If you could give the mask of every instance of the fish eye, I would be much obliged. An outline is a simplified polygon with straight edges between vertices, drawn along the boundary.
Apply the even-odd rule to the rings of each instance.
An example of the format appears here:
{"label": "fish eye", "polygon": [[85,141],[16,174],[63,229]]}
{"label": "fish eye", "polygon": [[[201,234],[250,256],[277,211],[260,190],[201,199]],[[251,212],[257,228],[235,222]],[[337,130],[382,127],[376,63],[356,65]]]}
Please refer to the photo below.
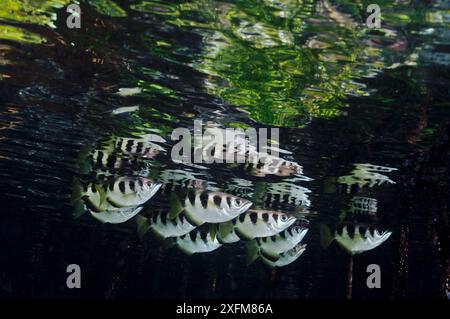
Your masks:
{"label": "fish eye", "polygon": [[235,201],[236,205],[240,206],[242,202],[240,199],[236,199]]}
{"label": "fish eye", "polygon": [[288,218],[286,215],[281,215],[281,220],[282,222],[286,222]]}

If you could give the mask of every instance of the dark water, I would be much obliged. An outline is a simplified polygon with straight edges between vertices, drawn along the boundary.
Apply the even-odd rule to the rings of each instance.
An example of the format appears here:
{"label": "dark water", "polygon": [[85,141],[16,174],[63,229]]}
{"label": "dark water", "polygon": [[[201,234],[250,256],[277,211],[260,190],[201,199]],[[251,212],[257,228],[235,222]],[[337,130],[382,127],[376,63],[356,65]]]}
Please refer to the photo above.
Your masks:
{"label": "dark water", "polygon": [[[450,5],[449,1],[379,1],[383,19],[381,30],[369,30],[365,24],[367,0],[357,5],[349,1],[243,1],[114,1],[107,0],[81,1],[81,29],[66,28],[66,0],[36,1],[3,0],[0,9],[0,164],[1,183],[0,246],[0,297],[196,298],[376,298],[447,298],[449,277],[449,185]],[[270,268],[259,259],[247,265],[248,243],[242,239],[207,253],[185,254],[170,239],[162,240],[148,231],[139,236],[136,224],[173,209],[175,199],[195,190],[219,191],[253,201],[253,208],[285,212],[298,218],[308,231],[302,242],[307,247],[298,259],[283,267]],[[273,167],[254,167],[244,164],[187,164],[171,160],[171,131],[176,128],[194,129],[194,120],[202,120],[205,127],[234,128],[280,128],[280,157],[289,162]],[[163,185],[137,215],[120,224],[102,223],[75,204],[77,183],[99,185],[109,178],[100,175],[149,177]],[[148,159],[131,154],[136,163],[119,162],[126,152],[114,147],[105,152],[105,145],[123,138],[147,139],[152,133],[157,149]],[[325,229],[342,231],[344,226],[349,233],[347,242],[361,254],[351,254],[345,250],[346,244],[335,240],[328,246],[323,245]],[[68,289],[66,267],[78,263],[82,272],[82,289]],[[376,263],[381,269],[381,289],[368,289],[366,267]],[[98,153],[112,153],[119,166],[101,168]],[[377,233],[386,236],[375,245],[368,243]],[[373,204],[358,210],[355,203],[362,200]],[[370,229],[358,240],[358,228]],[[198,228],[210,232],[209,224]]]}

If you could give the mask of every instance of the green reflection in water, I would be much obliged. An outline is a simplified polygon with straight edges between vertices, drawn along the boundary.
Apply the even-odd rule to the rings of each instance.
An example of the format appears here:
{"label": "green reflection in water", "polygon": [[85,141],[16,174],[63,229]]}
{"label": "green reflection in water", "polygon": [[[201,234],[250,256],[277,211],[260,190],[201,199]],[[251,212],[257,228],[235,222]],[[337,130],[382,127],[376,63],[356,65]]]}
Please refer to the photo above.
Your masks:
{"label": "green reflection in water", "polygon": [[[332,118],[339,115],[346,105],[345,98],[350,95],[360,96],[370,94],[358,80],[363,76],[369,76],[386,67],[384,48],[367,44],[372,35],[362,22],[367,15],[365,2],[338,1],[339,8],[326,1],[268,0],[255,1],[231,0],[222,2],[202,0],[168,4],[157,1],[143,1],[130,7],[135,10],[150,12],[164,17],[165,21],[185,29],[202,34],[204,49],[192,65],[199,70],[210,75],[204,83],[210,93],[218,96],[230,103],[245,108],[253,119],[262,123],[283,126],[301,126],[314,117]],[[408,21],[408,15],[393,11],[392,2],[382,1],[381,5],[389,22],[395,23]],[[397,34],[381,29],[378,33],[395,41]]]}
{"label": "green reflection in water", "polygon": [[0,39],[2,39],[21,42],[36,43],[41,43],[45,42],[45,39],[36,34],[30,32],[18,27],[0,24]]}
{"label": "green reflection in water", "polygon": [[126,11],[121,8],[118,4],[111,0],[90,0],[89,3],[97,12],[101,14],[106,15],[113,17],[126,17],[127,15]]}
{"label": "green reflection in water", "polygon": [[[400,1],[397,5],[390,1],[377,1],[382,9],[384,29],[372,32],[363,24],[367,15],[366,8],[372,1],[282,0],[238,0],[216,1],[210,0],[170,1],[134,1],[130,4],[124,1],[102,0],[80,1],[95,9],[98,13],[112,17],[130,17],[130,8],[137,14],[147,13],[160,19],[162,23],[201,35],[201,51],[195,52],[179,43],[175,37],[149,32],[142,32],[132,36],[140,38],[144,49],[169,62],[184,63],[207,74],[204,85],[209,93],[248,111],[251,118],[261,123],[282,126],[302,126],[314,117],[329,118],[338,116],[346,106],[347,97],[371,94],[360,79],[374,76],[381,70],[392,65],[389,56],[395,50],[400,51],[402,46],[399,34],[394,28],[402,27],[411,22],[432,21],[442,25],[443,11],[420,12],[420,8],[411,6],[409,1]],[[52,26],[56,17],[55,10],[68,4],[69,0],[32,1],[3,0],[0,10],[0,19]],[[0,35],[2,39],[39,43],[43,41],[39,36],[15,27],[1,27]],[[180,97],[177,91],[163,85],[144,81],[137,81],[136,85],[151,95],[159,94],[176,99]],[[158,71],[143,67],[138,71],[156,78],[167,75],[153,74]]]}
{"label": "green reflection in water", "polygon": [[0,7],[0,19],[2,19],[25,23],[32,23],[42,25],[48,25],[54,27],[53,21],[57,19],[54,13],[55,9],[61,8],[70,2],[70,0],[49,0],[45,1],[23,0],[2,0]]}

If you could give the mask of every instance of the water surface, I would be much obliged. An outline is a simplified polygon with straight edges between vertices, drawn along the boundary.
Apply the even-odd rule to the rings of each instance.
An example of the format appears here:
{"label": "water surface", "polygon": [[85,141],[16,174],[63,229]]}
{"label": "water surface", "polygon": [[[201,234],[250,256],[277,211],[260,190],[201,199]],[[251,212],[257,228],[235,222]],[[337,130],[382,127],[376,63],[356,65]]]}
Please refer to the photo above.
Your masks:
{"label": "water surface", "polygon": [[[69,29],[66,25],[66,0],[32,1],[3,0],[0,10],[0,134],[1,213],[0,296],[26,297],[145,298],[446,298],[448,291],[449,223],[449,89],[450,41],[448,1],[378,1],[382,11],[382,29],[370,30],[365,23],[369,1],[262,0],[258,1],[234,0],[148,1],[102,0],[80,1],[82,29]],[[258,259],[248,265],[248,241],[241,239],[207,253],[185,254],[169,239],[164,240],[136,226],[174,208],[173,197],[182,199],[194,191],[218,191],[252,201],[254,210],[285,211],[308,231],[301,243],[306,245],[303,253],[287,266],[270,268]],[[173,161],[171,133],[176,128],[186,128],[194,134],[194,120],[202,121],[205,128],[280,128],[281,165],[265,167],[221,163],[196,165]],[[115,178],[143,176],[163,185],[136,216],[116,224],[98,222],[85,206],[75,204],[77,184],[104,185],[111,175]],[[376,247],[366,246],[354,251],[336,240],[325,246],[325,229],[342,231],[344,226],[353,240],[363,226],[365,238],[379,234],[389,234]],[[118,140],[130,139],[154,141],[153,150],[145,156],[136,156],[136,150],[119,149]],[[82,290],[66,288],[66,267],[74,262],[82,268]],[[381,289],[368,289],[366,267],[378,263],[382,272]],[[103,160],[111,153],[119,163],[102,165]],[[209,232],[217,225],[203,225],[197,228]],[[132,162],[119,162],[131,153]]]}

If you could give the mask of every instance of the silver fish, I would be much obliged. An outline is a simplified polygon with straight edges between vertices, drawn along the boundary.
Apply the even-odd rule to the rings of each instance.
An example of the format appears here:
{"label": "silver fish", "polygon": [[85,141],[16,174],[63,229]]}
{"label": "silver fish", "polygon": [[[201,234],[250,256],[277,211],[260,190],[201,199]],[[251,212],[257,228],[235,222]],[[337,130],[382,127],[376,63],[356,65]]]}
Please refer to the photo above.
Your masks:
{"label": "silver fish", "polygon": [[108,210],[100,212],[94,212],[90,209],[89,211],[92,216],[101,222],[104,223],[119,224],[127,221],[139,213],[143,209],[142,205],[137,207],[128,207],[115,210]]}
{"label": "silver fish", "polygon": [[132,138],[118,137],[115,142],[115,146],[116,150],[120,150],[123,154],[127,154],[136,155],[140,157],[145,159],[149,159],[153,158],[165,149],[161,147],[161,146],[148,140],[151,137],[145,138]]}
{"label": "silver fish", "polygon": [[362,188],[366,186],[371,187],[380,186],[386,183],[391,184],[395,184],[395,182],[385,175],[380,173],[388,173],[398,170],[395,168],[387,167],[376,165],[369,164],[365,164],[357,163],[359,164],[354,164],[354,168],[350,175],[343,176],[339,177],[337,181],[339,184],[346,185],[347,193],[350,193],[352,186],[356,185],[358,188]]}
{"label": "silver fish", "polygon": [[355,216],[356,215],[375,215],[377,211],[377,200],[373,198],[356,196],[351,199],[351,203],[349,213]]}
{"label": "silver fish", "polygon": [[248,240],[260,237],[266,237],[275,235],[292,225],[296,220],[296,218],[283,212],[268,211],[262,210],[251,210],[233,220],[235,227],[236,234],[241,238]]}
{"label": "silver fish", "polygon": [[88,159],[89,171],[94,170],[102,170],[106,171],[111,170],[132,169],[137,169],[144,164],[141,159],[137,157],[131,156],[124,154],[120,154],[110,151],[103,149],[98,149],[93,151],[91,155],[89,155]]}
{"label": "silver fish", "polygon": [[308,231],[308,229],[297,225],[293,225],[295,226],[290,227],[275,235],[268,237],[257,238],[246,245],[249,251],[249,256],[253,257],[253,259],[256,259],[258,253],[259,253],[269,259],[274,258],[287,251],[293,248],[301,242]]}
{"label": "silver fish", "polygon": [[171,220],[169,214],[165,213],[155,213],[152,217],[150,223],[150,230],[158,236],[163,238],[178,237],[186,234],[196,228],[196,226],[191,224],[186,218],[183,212],[182,212],[172,219]]}
{"label": "silver fish", "polygon": [[303,254],[306,249],[307,244],[298,244],[298,245],[287,251],[280,254],[278,258],[275,260],[271,260],[264,256],[261,256],[261,261],[262,259],[263,263],[272,268],[279,267],[283,267],[288,265],[295,261]]}
{"label": "silver fish", "polygon": [[215,233],[211,232],[203,231],[196,229],[185,235],[176,238],[176,245],[185,253],[189,255],[196,253],[201,253],[210,252],[216,250],[223,245],[217,240]]}
{"label": "silver fish", "polygon": [[326,248],[335,240],[342,248],[350,254],[353,255],[359,254],[365,251],[371,250],[377,247],[387,240],[391,236],[392,232],[388,231],[379,231],[376,229],[360,224],[339,224],[333,234],[331,232],[329,227],[325,225],[321,225],[320,229],[322,246]]}
{"label": "silver fish", "polygon": [[258,163],[248,163],[247,167],[253,172],[253,175],[263,177],[267,175],[271,175],[282,176],[287,177],[295,174],[299,175],[303,175],[303,170],[302,166],[295,162],[289,161],[282,158],[277,157],[273,156],[267,156],[260,159]]}
{"label": "silver fish", "polygon": [[204,223],[219,223],[231,220],[248,210],[252,204],[249,200],[243,199],[229,194],[217,192],[194,192],[190,191],[185,199],[183,205],[186,215],[191,223],[197,225],[201,225]]}
{"label": "silver fish", "polygon": [[142,177],[119,177],[114,183],[110,182],[106,196],[106,200],[112,205],[117,207],[138,206],[143,204],[149,200],[158,191],[162,184],[157,183],[150,179]]}
{"label": "silver fish", "polygon": [[105,222],[112,222],[109,220],[115,220],[110,214],[115,213],[118,215],[117,220],[124,220],[128,215],[128,219],[137,214],[137,208],[149,200],[157,192],[161,185],[149,179],[142,177],[125,177],[113,178],[109,177],[109,183],[93,183],[83,186],[76,180],[73,186],[73,194],[72,202],[79,206],[77,202],[82,203],[96,218]]}

